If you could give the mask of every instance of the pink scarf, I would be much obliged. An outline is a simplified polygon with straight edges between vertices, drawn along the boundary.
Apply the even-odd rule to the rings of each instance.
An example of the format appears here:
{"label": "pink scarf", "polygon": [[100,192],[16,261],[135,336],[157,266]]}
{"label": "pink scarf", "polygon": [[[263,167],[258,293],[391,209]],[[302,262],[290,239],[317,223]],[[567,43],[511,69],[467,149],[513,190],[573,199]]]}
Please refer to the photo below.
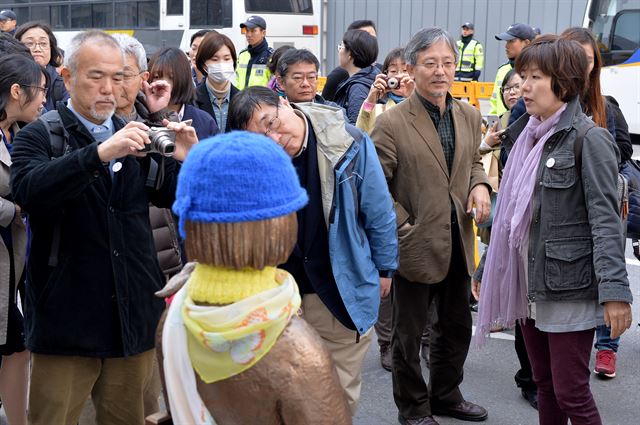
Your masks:
{"label": "pink scarf", "polygon": [[528,246],[531,217],[531,203],[536,182],[536,175],[546,142],[553,133],[562,113],[567,108],[565,104],[544,122],[539,117],[531,116],[525,128],[518,137],[505,168],[501,184],[491,231],[491,242],[488,248],[482,280],[479,304],[478,324],[474,338],[477,345],[481,346],[486,340],[492,326],[497,325],[508,328],[514,327],[516,320],[527,318],[527,285],[525,267],[525,260]]}

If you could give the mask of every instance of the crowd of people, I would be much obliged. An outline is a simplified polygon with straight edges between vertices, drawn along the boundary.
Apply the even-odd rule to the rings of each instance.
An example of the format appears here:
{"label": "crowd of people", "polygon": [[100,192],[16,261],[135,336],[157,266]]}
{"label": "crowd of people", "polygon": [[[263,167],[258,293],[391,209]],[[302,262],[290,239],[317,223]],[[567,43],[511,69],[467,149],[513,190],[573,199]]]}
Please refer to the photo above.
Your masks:
{"label": "crowd of people", "polygon": [[[0,11],[0,236],[0,397],[10,424],[77,424],[87,397],[91,397],[99,424],[139,424],[158,410],[163,383],[174,418],[190,418],[198,423],[229,423],[220,394],[204,385],[230,377],[205,378],[201,364],[223,360],[192,357],[197,384],[167,388],[186,378],[183,372],[166,371],[169,331],[161,316],[166,305],[235,306],[242,298],[213,296],[214,286],[247,279],[247,298],[274,287],[257,273],[271,263],[256,260],[269,251],[263,247],[241,261],[192,240],[210,230],[201,224],[252,222],[251,232],[273,240],[286,234],[287,242],[273,261],[295,281],[291,305],[319,337],[332,362],[321,377],[328,385],[308,392],[321,404],[327,388],[342,389],[333,417],[281,416],[280,423],[350,423],[361,397],[363,361],[376,332],[382,368],[392,373],[392,391],[401,425],[434,425],[439,414],[467,421],[486,421],[490,410],[467,399],[459,388],[472,336],[471,295],[478,301],[476,343],[482,346],[492,330],[515,328],[515,349],[521,366],[514,380],[544,425],[602,423],[589,386],[591,349],[596,334],[596,373],[612,379],[620,336],[631,324],[631,296],[624,258],[625,218],[618,188],[618,171],[633,153],[627,126],[615,99],[602,95],[599,80],[602,63],[595,39],[586,28],[570,28],[557,36],[518,22],[494,37],[506,43],[507,62],[497,70],[490,113],[499,119],[487,126],[479,110],[449,94],[454,81],[478,81],[483,68],[483,46],[473,38],[474,23],[463,22],[459,41],[439,27],[419,30],[407,43],[388,52],[380,65],[376,23],[365,19],[351,23],[336,50],[339,66],[330,72],[320,95],[320,60],[310,51],[287,46],[272,50],[267,40],[267,21],[254,15],[241,24],[249,47],[240,50],[229,37],[214,30],[195,32],[188,53],[167,46],[150,55],[135,37],[93,30],[79,33],[63,52],[48,24],[32,21],[16,27],[13,11]],[[275,161],[272,167],[232,188],[205,181],[198,195],[208,197],[207,212],[185,182],[207,177],[213,168],[237,167],[229,143],[242,143],[248,133],[266,136],[288,155],[280,175],[273,167],[283,159],[266,147],[263,154]],[[194,280],[186,294],[164,300],[156,295],[189,262],[225,265],[205,271],[185,267]],[[191,149],[202,159],[207,145],[218,162],[196,171],[186,166]],[[242,245],[240,228],[222,227],[211,237]],[[476,224],[487,247],[476,268]],[[255,224],[264,219],[287,221],[286,230]],[[259,413],[248,410],[236,417],[265,424]],[[495,180],[483,164],[483,155],[496,165]],[[288,190],[296,199],[276,207]],[[429,384],[422,375],[422,361],[429,367]],[[185,397],[183,393],[199,392],[198,403]],[[272,179],[272,186],[260,186],[259,180]]]}

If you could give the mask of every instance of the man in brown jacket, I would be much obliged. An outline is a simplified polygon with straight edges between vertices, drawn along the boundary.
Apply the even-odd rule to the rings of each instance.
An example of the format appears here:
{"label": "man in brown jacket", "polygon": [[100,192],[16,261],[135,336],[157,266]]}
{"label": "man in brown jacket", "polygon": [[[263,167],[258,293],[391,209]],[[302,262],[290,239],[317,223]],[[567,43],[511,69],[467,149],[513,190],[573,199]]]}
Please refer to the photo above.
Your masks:
{"label": "man in brown jacket", "polygon": [[[431,414],[450,416],[463,420],[480,421],[487,419],[487,411],[478,405],[465,401],[459,389],[471,336],[472,322],[469,307],[469,277],[473,271],[474,238],[472,224],[472,213],[480,223],[488,217],[490,212],[489,183],[482,166],[478,150],[481,139],[480,113],[471,106],[453,99],[448,92],[453,82],[458,51],[454,39],[444,30],[432,28],[419,31],[407,45],[405,53],[409,73],[415,80],[416,92],[404,102],[379,117],[372,135],[395,204],[399,243],[399,267],[393,282],[392,374],[394,398],[399,410],[399,423],[415,425],[437,424]],[[419,357],[420,338],[429,314],[430,305],[436,308],[437,320],[433,325],[430,353],[430,383],[428,388],[422,376]]]}

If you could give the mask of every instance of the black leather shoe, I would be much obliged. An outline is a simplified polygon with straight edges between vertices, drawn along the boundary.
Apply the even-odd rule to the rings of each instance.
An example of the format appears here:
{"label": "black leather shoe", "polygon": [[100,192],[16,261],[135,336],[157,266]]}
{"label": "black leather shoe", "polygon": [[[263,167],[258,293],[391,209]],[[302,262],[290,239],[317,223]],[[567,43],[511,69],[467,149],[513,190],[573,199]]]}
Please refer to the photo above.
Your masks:
{"label": "black leather shoe", "polygon": [[522,389],[522,394],[523,398],[525,398],[534,409],[538,410],[538,400],[537,389]]}
{"label": "black leather shoe", "polygon": [[389,345],[383,345],[381,346],[380,347],[380,361],[382,368],[386,370],[387,371],[391,372],[392,368],[392,360],[391,349]]}
{"label": "black leather shoe", "polygon": [[444,407],[432,406],[432,414],[440,416],[447,416],[466,421],[480,422],[486,420],[488,417],[488,413],[486,409],[476,404],[466,401],[462,401],[462,402]]}
{"label": "black leather shoe", "polygon": [[400,424],[405,425],[440,425],[432,416],[424,416],[426,417],[408,419],[403,417],[398,413],[398,420]]}

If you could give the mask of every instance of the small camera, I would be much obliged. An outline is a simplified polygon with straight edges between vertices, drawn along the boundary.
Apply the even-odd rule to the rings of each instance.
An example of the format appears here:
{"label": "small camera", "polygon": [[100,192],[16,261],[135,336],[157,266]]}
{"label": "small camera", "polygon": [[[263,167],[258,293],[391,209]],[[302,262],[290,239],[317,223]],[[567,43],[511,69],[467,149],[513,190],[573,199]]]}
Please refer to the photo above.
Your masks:
{"label": "small camera", "polygon": [[150,127],[147,133],[151,142],[151,143],[145,145],[145,148],[141,150],[142,152],[157,153],[166,157],[172,157],[175,151],[175,143],[176,135],[175,131],[169,129],[164,127]]}
{"label": "small camera", "polygon": [[400,80],[394,77],[389,77],[387,80],[387,85],[389,89],[394,90],[399,88],[401,84]]}

